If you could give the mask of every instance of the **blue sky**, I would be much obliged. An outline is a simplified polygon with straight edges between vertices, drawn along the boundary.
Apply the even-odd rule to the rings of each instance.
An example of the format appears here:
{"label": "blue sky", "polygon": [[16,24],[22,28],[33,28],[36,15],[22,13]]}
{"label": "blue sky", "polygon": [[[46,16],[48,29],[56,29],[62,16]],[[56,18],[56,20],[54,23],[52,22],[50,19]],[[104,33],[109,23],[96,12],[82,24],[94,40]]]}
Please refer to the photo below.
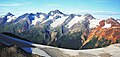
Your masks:
{"label": "blue sky", "polygon": [[62,12],[70,14],[73,13],[78,14],[82,14],[89,13],[93,15],[98,18],[102,18],[111,17],[111,16],[115,18],[119,18],[120,20],[120,0],[0,0],[0,16],[3,15],[7,14],[7,12],[10,12],[16,15],[17,16],[21,15],[25,13],[33,13],[40,12],[47,13],[52,10],[58,9]]}

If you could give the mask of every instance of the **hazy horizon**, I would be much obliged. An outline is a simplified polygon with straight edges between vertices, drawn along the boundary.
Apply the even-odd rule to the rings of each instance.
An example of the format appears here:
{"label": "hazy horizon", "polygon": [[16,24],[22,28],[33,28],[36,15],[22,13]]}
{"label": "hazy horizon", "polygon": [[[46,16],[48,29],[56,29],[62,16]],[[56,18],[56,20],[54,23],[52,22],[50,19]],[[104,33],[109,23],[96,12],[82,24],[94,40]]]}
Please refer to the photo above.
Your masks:
{"label": "hazy horizon", "polygon": [[47,14],[50,11],[55,10],[57,9],[66,14],[78,14],[83,15],[87,13],[89,13],[93,15],[94,17],[99,18],[104,18],[111,17],[120,19],[120,5],[119,0],[73,0],[75,1],[71,0],[49,0],[51,1],[45,0],[1,0],[0,5],[0,16],[3,15],[8,14],[6,13],[10,12],[16,16],[19,16],[26,13],[33,13],[42,12]]}

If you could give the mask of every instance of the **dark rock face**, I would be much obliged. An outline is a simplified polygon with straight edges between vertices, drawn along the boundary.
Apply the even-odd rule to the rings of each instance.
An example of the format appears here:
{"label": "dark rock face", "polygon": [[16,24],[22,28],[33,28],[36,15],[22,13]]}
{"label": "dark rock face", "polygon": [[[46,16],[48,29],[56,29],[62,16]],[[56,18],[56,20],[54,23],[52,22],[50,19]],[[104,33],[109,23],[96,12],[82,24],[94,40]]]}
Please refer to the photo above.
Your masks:
{"label": "dark rock face", "polygon": [[1,48],[0,51],[0,57],[41,57],[41,56],[34,54],[27,53],[22,50],[19,48],[15,46],[11,46],[9,47]]}

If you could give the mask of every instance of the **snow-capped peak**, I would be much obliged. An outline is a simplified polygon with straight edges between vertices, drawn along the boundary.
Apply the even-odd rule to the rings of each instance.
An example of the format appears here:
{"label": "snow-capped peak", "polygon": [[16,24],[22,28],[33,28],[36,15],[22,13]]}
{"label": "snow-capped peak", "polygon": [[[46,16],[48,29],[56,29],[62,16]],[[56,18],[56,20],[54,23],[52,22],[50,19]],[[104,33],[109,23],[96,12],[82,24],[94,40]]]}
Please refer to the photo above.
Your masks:
{"label": "snow-capped peak", "polygon": [[6,22],[9,22],[16,18],[12,13],[8,12],[7,15],[4,16],[4,17],[6,20]]}
{"label": "snow-capped peak", "polygon": [[50,11],[46,17],[47,17],[46,20],[45,20],[41,23],[44,23],[50,20],[54,21],[60,18],[65,16],[65,14],[64,14],[58,10],[52,10],[54,11]]}
{"label": "snow-capped peak", "polygon": [[12,13],[8,12],[6,16],[14,16]]}
{"label": "snow-capped peak", "polygon": [[64,14],[58,10],[52,10],[54,11],[50,11],[50,13],[47,13],[52,15],[57,14]]}
{"label": "snow-capped peak", "polygon": [[46,14],[45,13],[37,12],[36,15],[38,18],[42,18],[40,17],[41,15],[46,16]]}
{"label": "snow-capped peak", "polygon": [[88,13],[83,16],[87,16],[85,17],[90,20],[94,19],[94,18],[91,14]]}

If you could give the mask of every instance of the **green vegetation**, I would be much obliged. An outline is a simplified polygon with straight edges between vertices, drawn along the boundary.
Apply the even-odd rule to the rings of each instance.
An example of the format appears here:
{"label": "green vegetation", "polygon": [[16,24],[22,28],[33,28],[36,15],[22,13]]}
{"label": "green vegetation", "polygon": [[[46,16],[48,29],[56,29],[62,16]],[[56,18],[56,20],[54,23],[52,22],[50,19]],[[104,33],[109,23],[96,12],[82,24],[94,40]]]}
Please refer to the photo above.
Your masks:
{"label": "green vegetation", "polygon": [[42,31],[44,30],[40,28],[34,28],[36,27],[32,28],[29,30],[24,31],[18,34],[20,37],[24,38],[36,43],[41,43],[42,45],[44,38],[44,33]]}

